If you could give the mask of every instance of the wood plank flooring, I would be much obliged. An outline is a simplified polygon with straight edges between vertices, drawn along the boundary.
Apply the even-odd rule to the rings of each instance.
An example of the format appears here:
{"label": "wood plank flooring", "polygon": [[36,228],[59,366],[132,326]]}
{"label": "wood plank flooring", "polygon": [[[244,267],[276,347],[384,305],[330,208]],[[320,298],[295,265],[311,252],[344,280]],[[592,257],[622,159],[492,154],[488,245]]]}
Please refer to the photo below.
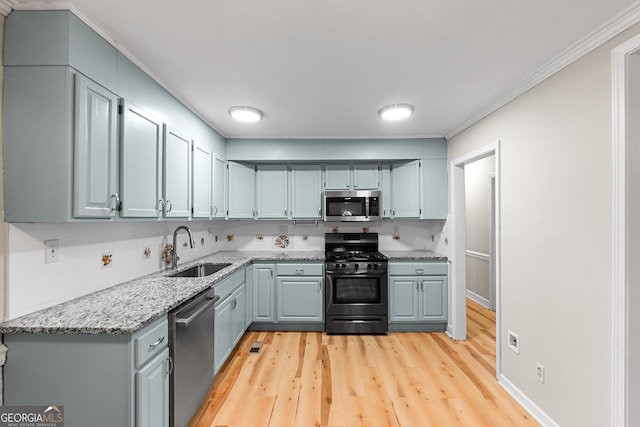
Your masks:
{"label": "wood plank flooring", "polygon": [[[467,305],[468,319],[468,340],[461,342],[452,340],[443,333],[391,333],[385,336],[334,335],[312,332],[247,332],[236,350],[218,375],[209,395],[194,418],[191,427],[299,427],[313,426],[332,427],[361,427],[394,426],[408,427],[491,426],[538,426],[534,419],[499,386],[495,377],[495,313],[469,301]],[[248,350],[253,341],[264,341],[262,352],[249,355]]]}

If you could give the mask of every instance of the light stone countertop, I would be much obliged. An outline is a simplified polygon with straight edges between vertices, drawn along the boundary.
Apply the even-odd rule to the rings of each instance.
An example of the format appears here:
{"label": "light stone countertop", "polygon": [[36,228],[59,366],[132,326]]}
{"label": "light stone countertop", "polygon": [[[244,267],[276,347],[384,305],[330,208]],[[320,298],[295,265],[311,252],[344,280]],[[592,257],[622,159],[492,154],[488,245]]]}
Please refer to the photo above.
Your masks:
{"label": "light stone countertop", "polygon": [[[242,252],[219,252],[179,266],[177,270],[165,270],[139,278],[5,322],[0,324],[0,333],[63,334],[132,334],[213,285],[215,290],[215,284],[255,261],[324,261],[324,251],[288,251],[284,252],[266,251],[244,251]],[[219,263],[230,263],[231,265],[212,275],[200,278],[172,278],[166,276],[204,262]]]}
{"label": "light stone countertop", "polygon": [[381,250],[380,252],[388,257],[389,261],[406,260],[417,260],[440,261],[447,261],[448,259],[446,256],[435,252],[424,250]]}

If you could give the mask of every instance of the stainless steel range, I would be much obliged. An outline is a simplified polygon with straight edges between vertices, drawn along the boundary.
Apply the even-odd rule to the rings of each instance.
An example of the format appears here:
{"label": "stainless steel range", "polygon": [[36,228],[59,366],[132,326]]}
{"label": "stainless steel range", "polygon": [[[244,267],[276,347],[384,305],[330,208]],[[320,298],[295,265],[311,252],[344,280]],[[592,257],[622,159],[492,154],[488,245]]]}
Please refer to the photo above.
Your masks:
{"label": "stainless steel range", "polygon": [[378,252],[378,233],[325,233],[325,331],[329,334],[386,334],[388,327],[388,300],[387,257]]}

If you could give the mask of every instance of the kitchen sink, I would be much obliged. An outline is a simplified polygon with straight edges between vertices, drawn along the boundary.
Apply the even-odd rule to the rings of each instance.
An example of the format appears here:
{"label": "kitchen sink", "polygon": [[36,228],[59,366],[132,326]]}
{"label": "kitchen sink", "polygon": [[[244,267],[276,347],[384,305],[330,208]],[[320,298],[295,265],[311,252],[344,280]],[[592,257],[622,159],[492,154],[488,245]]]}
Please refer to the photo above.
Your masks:
{"label": "kitchen sink", "polygon": [[230,263],[202,263],[189,268],[170,275],[167,277],[205,277],[215,273],[231,265]]}

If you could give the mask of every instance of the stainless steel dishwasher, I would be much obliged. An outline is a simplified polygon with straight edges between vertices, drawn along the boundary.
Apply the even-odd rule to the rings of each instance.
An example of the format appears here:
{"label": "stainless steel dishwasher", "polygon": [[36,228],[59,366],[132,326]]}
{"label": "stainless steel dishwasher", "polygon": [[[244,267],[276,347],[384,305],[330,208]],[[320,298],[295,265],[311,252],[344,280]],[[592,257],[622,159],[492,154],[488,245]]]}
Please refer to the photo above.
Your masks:
{"label": "stainless steel dishwasher", "polygon": [[213,383],[214,375],[214,305],[219,298],[211,288],[191,299],[169,313],[169,343],[174,366],[170,379],[170,427],[186,427],[198,408]]}

